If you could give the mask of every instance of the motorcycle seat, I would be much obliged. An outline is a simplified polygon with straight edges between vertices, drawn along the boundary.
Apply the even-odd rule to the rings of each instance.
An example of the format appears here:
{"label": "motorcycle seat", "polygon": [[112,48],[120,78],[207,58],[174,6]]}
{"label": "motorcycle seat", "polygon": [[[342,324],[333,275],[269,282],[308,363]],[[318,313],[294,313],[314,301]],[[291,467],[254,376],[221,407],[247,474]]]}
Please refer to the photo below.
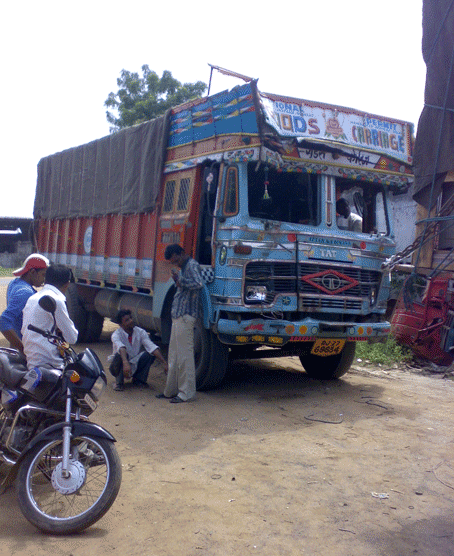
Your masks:
{"label": "motorcycle seat", "polygon": [[4,384],[5,386],[13,389],[17,387],[20,382],[27,372],[27,367],[23,363],[17,362],[11,362],[8,358],[8,356],[3,353],[0,353],[0,382]]}

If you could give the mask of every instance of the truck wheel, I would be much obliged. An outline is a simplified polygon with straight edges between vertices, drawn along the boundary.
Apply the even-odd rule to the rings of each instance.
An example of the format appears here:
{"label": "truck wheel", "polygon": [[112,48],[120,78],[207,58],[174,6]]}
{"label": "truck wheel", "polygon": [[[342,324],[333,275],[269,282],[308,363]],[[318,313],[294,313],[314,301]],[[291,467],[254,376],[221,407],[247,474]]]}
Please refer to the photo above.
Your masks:
{"label": "truck wheel", "polygon": [[200,320],[197,319],[194,330],[194,349],[196,372],[197,390],[206,390],[217,387],[223,380],[227,369],[229,352],[228,347],[220,342],[216,335],[204,328]]}
{"label": "truck wheel", "polygon": [[311,354],[300,355],[299,358],[306,372],[311,378],[323,380],[337,379],[347,373],[354,359],[356,347],[356,342],[347,342],[340,354],[326,357],[323,357]]}
{"label": "truck wheel", "polygon": [[89,311],[87,319],[86,326],[85,343],[93,343],[98,341],[102,332],[104,320],[104,317],[95,311]]}
{"label": "truck wheel", "polygon": [[79,296],[76,284],[71,283],[66,292],[66,298],[69,315],[73,322],[79,333],[77,343],[89,343],[98,341],[102,331],[104,319],[100,314],[95,311],[87,311],[80,296]]}
{"label": "truck wheel", "polygon": [[66,295],[66,299],[68,311],[70,317],[79,333],[77,343],[84,343],[87,332],[87,323],[88,319],[87,312],[78,294],[76,283],[70,283],[65,295]]}

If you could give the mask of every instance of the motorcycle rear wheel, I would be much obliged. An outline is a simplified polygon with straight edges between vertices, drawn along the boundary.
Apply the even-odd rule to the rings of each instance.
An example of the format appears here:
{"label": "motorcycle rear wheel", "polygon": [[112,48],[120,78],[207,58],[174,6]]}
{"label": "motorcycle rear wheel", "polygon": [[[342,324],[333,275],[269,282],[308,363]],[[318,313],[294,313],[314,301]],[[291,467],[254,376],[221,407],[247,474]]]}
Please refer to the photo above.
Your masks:
{"label": "motorcycle rear wheel", "polygon": [[38,444],[26,455],[19,469],[17,480],[17,494],[19,506],[25,518],[43,532],[54,534],[68,534],[82,531],[96,522],[107,512],[115,500],[120,488],[121,480],[121,463],[113,442],[102,438],[83,436],[71,438],[71,455],[69,469],[73,473],[69,479],[62,478],[61,470],[62,456],[62,441],[61,437]]}

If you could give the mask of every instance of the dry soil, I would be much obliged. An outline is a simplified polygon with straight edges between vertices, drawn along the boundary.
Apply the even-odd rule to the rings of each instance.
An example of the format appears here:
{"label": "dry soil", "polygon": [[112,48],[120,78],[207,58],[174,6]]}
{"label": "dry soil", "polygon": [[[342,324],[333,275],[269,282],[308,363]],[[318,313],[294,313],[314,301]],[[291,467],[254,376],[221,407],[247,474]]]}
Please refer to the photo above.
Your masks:
{"label": "dry soil", "polygon": [[[115,435],[124,472],[120,494],[108,514],[84,533],[63,538],[40,534],[20,514],[12,488],[0,497],[0,554],[20,556],[40,555],[107,556],[117,555],[236,556],[252,555],[365,556],[454,556],[454,450],[452,422],[454,382],[439,375],[423,376],[396,369],[362,368],[356,365],[344,378],[333,382],[311,381],[303,372],[297,358],[234,363],[223,386],[214,391],[199,393],[196,402],[176,405],[154,397],[164,386],[165,377],[158,363],[151,368],[148,392],[128,388],[122,393],[112,391],[113,378],[92,419]],[[106,364],[113,324],[107,322],[100,342],[92,346]]]}

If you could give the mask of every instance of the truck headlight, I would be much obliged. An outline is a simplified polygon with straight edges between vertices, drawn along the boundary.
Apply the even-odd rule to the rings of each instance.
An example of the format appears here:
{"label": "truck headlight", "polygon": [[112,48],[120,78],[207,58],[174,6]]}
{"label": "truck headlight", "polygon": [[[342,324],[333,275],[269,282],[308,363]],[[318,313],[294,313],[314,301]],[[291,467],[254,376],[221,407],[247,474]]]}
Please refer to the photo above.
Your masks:
{"label": "truck headlight", "polygon": [[246,286],[246,302],[265,302],[266,300],[267,290],[266,286]]}
{"label": "truck headlight", "polygon": [[370,304],[371,306],[375,305],[375,304],[377,300],[377,288],[373,287],[372,286],[370,293]]}

